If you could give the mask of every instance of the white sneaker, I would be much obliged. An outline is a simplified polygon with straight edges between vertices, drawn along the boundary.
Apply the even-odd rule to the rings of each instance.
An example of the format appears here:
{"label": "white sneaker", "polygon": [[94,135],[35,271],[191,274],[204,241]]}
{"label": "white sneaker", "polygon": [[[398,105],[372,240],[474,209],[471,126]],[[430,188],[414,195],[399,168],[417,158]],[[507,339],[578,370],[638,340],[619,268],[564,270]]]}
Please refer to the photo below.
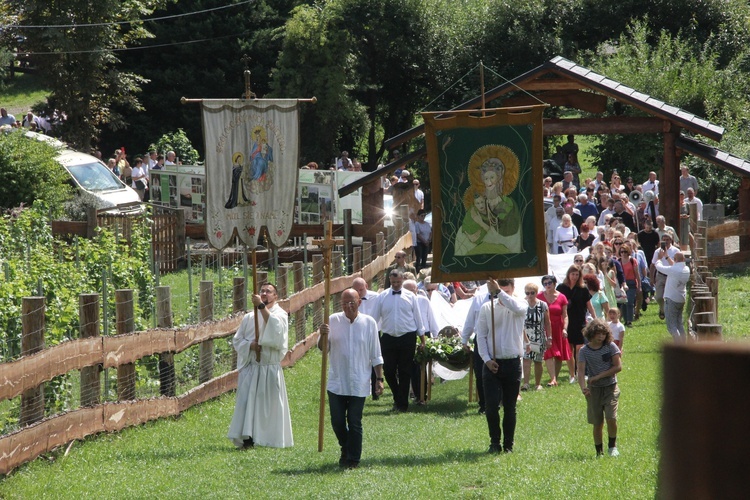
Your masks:
{"label": "white sneaker", "polygon": [[569,383],[572,384],[576,383],[576,378],[574,377],[570,377]]}
{"label": "white sneaker", "polygon": [[618,450],[617,447],[612,447],[608,449],[608,453],[610,457],[617,457],[620,455]]}

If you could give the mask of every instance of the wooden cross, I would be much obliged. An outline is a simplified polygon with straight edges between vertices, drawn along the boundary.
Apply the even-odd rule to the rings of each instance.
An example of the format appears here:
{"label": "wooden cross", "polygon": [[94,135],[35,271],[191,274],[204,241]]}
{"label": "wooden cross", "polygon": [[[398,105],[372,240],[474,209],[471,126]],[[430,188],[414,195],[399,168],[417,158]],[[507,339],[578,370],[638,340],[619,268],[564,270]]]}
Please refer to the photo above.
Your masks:
{"label": "wooden cross", "polygon": [[[345,244],[343,239],[334,239],[332,235],[333,231],[332,225],[332,221],[328,219],[324,238],[313,240],[313,244],[322,248],[323,252],[324,275],[325,281],[325,290],[323,314],[323,323],[328,325],[329,317],[330,290],[332,250],[333,246]],[[323,434],[326,393],[327,367],[328,351],[327,336],[324,336],[321,344],[322,355],[321,378],[320,394],[318,452],[322,452],[323,448]]]}
{"label": "wooden cross", "polygon": [[249,64],[252,58],[246,54],[239,60],[244,63],[245,68],[244,73],[244,77],[245,91],[242,96],[243,99],[249,99],[256,98],[256,96],[251,90],[251,72],[249,68]]}

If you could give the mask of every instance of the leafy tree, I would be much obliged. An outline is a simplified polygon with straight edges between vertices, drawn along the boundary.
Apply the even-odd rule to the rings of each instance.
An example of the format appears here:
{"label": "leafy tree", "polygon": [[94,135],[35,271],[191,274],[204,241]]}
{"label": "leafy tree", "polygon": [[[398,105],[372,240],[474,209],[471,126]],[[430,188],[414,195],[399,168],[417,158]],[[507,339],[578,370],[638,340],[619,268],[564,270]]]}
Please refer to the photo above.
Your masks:
{"label": "leafy tree", "polygon": [[359,137],[366,137],[368,151],[361,151],[370,170],[374,169],[384,152],[383,140],[411,126],[424,94],[427,78],[426,24],[418,0],[373,0],[365,2],[354,0],[334,0],[315,7],[297,9],[287,24],[283,50],[274,77],[274,93],[278,95],[315,95],[320,102],[303,113],[302,127],[313,134],[303,138],[304,154],[323,158],[336,156],[339,148],[353,151]]}
{"label": "leafy tree", "polygon": [[195,165],[199,160],[199,155],[195,148],[193,147],[183,129],[179,128],[176,132],[164,134],[155,144],[150,145],[149,149],[165,153],[169,151],[174,151],[182,163],[186,165]]}
{"label": "leafy tree", "polygon": [[67,177],[63,168],[55,159],[57,149],[47,143],[28,139],[19,130],[6,134],[0,134],[0,207],[7,209],[39,202],[52,207],[61,207],[63,202],[72,196],[72,191],[66,182]]}
{"label": "leafy tree", "polygon": [[143,23],[138,21],[125,24],[114,23],[139,19],[153,11],[155,7],[165,4],[166,0],[100,0],[93,2],[74,0],[7,0],[7,4],[17,11],[22,26],[49,26],[41,29],[23,29],[27,45],[35,54],[37,66],[51,90],[45,110],[50,116],[55,115],[61,120],[57,130],[67,142],[79,149],[88,150],[105,125],[115,130],[123,128],[127,122],[122,112],[142,109],[137,95],[145,80],[136,74],[120,71],[115,50],[124,48],[150,36]]}

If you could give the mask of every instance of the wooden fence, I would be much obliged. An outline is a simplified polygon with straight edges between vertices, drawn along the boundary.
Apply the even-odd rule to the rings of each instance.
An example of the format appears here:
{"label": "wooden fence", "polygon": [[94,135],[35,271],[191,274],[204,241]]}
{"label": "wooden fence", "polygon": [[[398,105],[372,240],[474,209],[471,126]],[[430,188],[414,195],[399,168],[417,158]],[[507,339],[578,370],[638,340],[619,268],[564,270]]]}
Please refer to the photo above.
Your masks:
{"label": "wooden fence", "polygon": [[[170,328],[171,316],[164,304],[169,301],[168,286],[157,291],[157,308],[160,328],[132,333],[132,314],[128,320],[128,302],[132,306],[132,291],[124,290],[117,298],[117,335],[104,337],[99,335],[98,294],[91,294],[80,297],[81,338],[43,349],[43,297],[25,298],[29,314],[24,316],[24,337],[33,343],[20,359],[0,365],[0,401],[21,395],[23,429],[0,437],[0,474],[6,474],[18,466],[68,442],[104,431],[115,431],[162,417],[176,415],[188,408],[236,388],[237,370],[213,378],[212,372],[213,356],[200,357],[200,373],[209,375],[200,385],[179,396],[174,397],[174,372],[172,356],[194,345],[203,345],[234,334],[242,318],[241,310],[245,302],[244,278],[236,278],[234,303],[237,313],[228,318],[178,329]],[[74,370],[81,370],[81,402],[90,405],[44,419],[43,383]],[[386,252],[382,236],[379,240],[377,252],[366,265],[358,266],[354,274],[335,278],[331,283],[331,293],[338,294],[350,286],[355,277],[360,276],[369,282],[386,269],[398,250],[411,246],[411,235],[407,232]],[[162,397],[134,400],[135,360],[159,353]],[[316,279],[316,284],[279,301],[280,305],[292,316],[304,311],[307,304],[321,307],[325,286],[322,279]],[[283,367],[293,366],[317,341],[318,333],[304,334],[305,316],[295,321],[298,342],[282,361]],[[99,403],[99,372],[101,368],[116,368],[118,372],[118,402]],[[278,273],[280,297],[286,297],[286,272]],[[210,295],[205,293],[206,300],[201,299],[201,318],[208,317]]]}
{"label": "wooden fence", "polygon": [[689,320],[691,330],[695,331],[699,340],[722,340],[722,328],[719,322],[718,310],[719,292],[719,279],[713,276],[708,264],[718,258],[713,256],[709,261],[707,253],[709,232],[719,226],[708,228],[706,221],[697,221],[696,229],[693,235],[695,245],[692,252],[693,270],[688,304],[690,313]]}
{"label": "wooden fence", "polygon": [[[707,228],[706,233],[707,240],[710,241],[736,236],[740,237],[741,240],[750,236],[750,221],[739,221],[729,221],[722,224]],[[750,251],[746,250],[740,250],[730,254],[717,256],[713,256],[705,264],[711,268],[723,267],[737,264],[741,264],[750,261]]]}

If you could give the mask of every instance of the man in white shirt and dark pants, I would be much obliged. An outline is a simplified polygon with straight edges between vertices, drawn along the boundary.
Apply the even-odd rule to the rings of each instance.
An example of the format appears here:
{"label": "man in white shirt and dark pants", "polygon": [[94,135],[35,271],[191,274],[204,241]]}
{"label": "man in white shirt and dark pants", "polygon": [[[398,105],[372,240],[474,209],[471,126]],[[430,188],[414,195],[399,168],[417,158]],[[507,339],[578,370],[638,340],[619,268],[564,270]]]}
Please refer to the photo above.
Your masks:
{"label": "man in white shirt and dark pants", "polygon": [[[490,279],[488,283],[488,290],[496,298],[493,303],[482,304],[476,328],[480,355],[485,364],[483,368],[483,380],[487,420],[491,442],[488,452],[493,453],[513,451],[516,422],[516,406],[522,375],[521,358],[524,352],[523,331],[528,304],[524,301],[513,297],[514,279],[501,279],[497,281]],[[499,405],[502,400],[503,408],[503,443],[501,448],[500,443],[501,437],[499,413]],[[491,316],[494,309],[494,324]]]}
{"label": "man in white shirt and dark pants", "polygon": [[[368,289],[368,285],[365,279],[358,277],[353,280],[352,287],[357,292],[360,299],[359,309],[359,313],[368,315],[372,317],[377,306],[377,300],[380,295],[376,292]],[[382,377],[382,375],[378,376],[374,368],[371,371],[371,380],[372,390],[371,394],[373,400],[378,400],[381,395],[376,392],[377,382],[377,378]]]}
{"label": "man in white shirt and dark pants", "polygon": [[384,372],[385,378],[393,394],[394,402],[393,411],[404,412],[408,411],[411,370],[415,351],[416,337],[420,336],[421,348],[425,346],[424,329],[416,295],[409,291],[402,289],[404,277],[402,272],[395,269],[389,272],[390,287],[381,293],[378,299],[378,306],[373,314],[375,319],[380,324],[382,335],[380,340],[384,364]]}
{"label": "man in white shirt and dark pants", "polygon": [[375,369],[377,376],[376,394],[381,394],[383,390],[382,367],[383,363],[378,336],[377,324],[371,316],[357,313],[361,302],[358,292],[353,289],[346,289],[341,296],[342,312],[331,315],[329,319],[329,325],[323,324],[320,328],[321,337],[327,335],[330,359],[327,387],[332,427],[341,447],[340,467],[357,468],[360,462],[363,437],[362,416],[366,397],[370,392],[370,370]]}
{"label": "man in white shirt and dark pants", "polygon": [[686,286],[690,278],[690,269],[686,266],[684,255],[680,252],[676,252],[673,258],[669,256],[666,250],[660,248],[657,252],[658,259],[655,264],[657,271],[666,276],[666,282],[663,295],[664,299],[664,309],[667,329],[676,342],[686,342],[687,338],[683,320],[683,311],[686,299]]}

